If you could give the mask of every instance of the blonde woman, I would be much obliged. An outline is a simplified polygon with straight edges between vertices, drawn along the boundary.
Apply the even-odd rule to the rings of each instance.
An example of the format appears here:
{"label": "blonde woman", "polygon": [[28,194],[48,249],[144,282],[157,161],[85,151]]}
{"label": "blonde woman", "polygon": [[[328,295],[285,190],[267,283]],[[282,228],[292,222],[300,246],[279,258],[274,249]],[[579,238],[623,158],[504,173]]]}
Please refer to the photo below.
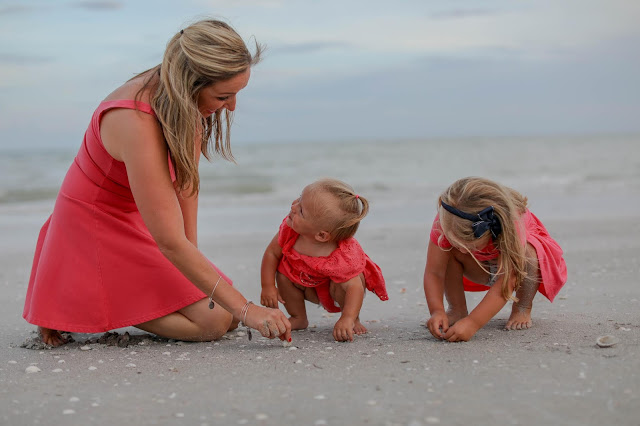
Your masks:
{"label": "blonde woman", "polygon": [[[514,190],[487,179],[476,177],[468,177],[456,181],[441,194],[438,200],[438,212],[431,230],[424,276],[424,289],[430,314],[427,326],[433,336],[450,341],[467,341],[505,306],[508,300],[513,300],[511,315],[506,324],[505,329],[526,329],[532,326],[531,314],[533,298],[538,291],[552,301],[567,280],[567,271],[561,248],[549,234],[541,222],[527,209],[527,198]],[[487,291],[486,295],[472,311],[468,313],[464,291]],[[443,294],[448,302],[448,310],[444,309]]]}
{"label": "blonde woman", "polygon": [[134,77],[107,96],[95,110],[79,151],[63,182],[52,214],[39,234],[23,315],[28,322],[37,325],[44,342],[55,347],[65,342],[59,331],[92,333],[131,326],[168,338],[197,341],[215,340],[242,321],[266,337],[290,340],[290,323],[280,310],[260,307],[246,300],[231,284],[231,280],[213,265],[197,248],[197,219],[199,182],[198,163],[201,155],[208,157],[213,150],[227,159],[232,159],[229,134],[232,113],[236,107],[236,95],[248,84],[252,66],[260,60],[261,48],[257,43],[253,56],[240,36],[226,23],[214,20],[202,20],[178,32],[169,41],[161,64]]}

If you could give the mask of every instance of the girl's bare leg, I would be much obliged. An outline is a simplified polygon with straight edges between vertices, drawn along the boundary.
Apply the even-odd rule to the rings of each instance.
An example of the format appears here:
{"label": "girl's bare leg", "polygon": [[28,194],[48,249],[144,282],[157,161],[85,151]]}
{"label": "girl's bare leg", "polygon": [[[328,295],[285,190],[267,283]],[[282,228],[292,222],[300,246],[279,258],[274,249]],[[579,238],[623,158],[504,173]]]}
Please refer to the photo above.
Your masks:
{"label": "girl's bare leg", "polygon": [[232,315],[224,309],[217,303],[213,309],[209,309],[208,304],[208,298],[204,298],[178,311],[156,319],[136,325],[135,327],[162,337],[188,341],[210,341],[218,339],[224,335],[228,330],[235,328],[233,325],[237,326],[237,322],[233,321]]}
{"label": "girl's bare leg", "polygon": [[490,278],[489,273],[482,268],[469,253],[465,253],[455,250],[454,255],[447,266],[445,278],[445,297],[448,303],[447,315],[449,320],[449,326],[453,325],[457,321],[468,316],[468,309],[463,284],[463,276],[476,283],[487,283]]}
{"label": "girl's bare leg", "polygon": [[538,259],[535,249],[529,242],[527,245],[527,257],[529,260],[527,263],[527,276],[516,293],[517,302],[513,302],[512,307],[512,312],[508,321],[505,327],[506,330],[516,330],[527,329],[532,326],[531,313],[533,300],[535,296],[541,281]]}
{"label": "girl's bare leg", "polygon": [[62,336],[59,331],[39,326],[38,326],[38,332],[42,339],[45,344],[57,347],[68,342]]}
{"label": "girl's bare leg", "polygon": [[[338,304],[343,309],[344,305],[346,294],[346,288],[338,283],[332,282],[330,284],[330,295]],[[354,328],[353,330],[355,334],[359,335],[367,333],[367,329],[361,322],[358,315],[354,322]],[[363,274],[361,274],[360,277],[365,293],[366,291],[366,287]]]}
{"label": "girl's bare leg", "polygon": [[285,308],[290,316],[289,320],[291,324],[291,329],[294,330],[306,329],[309,324],[306,311],[305,300],[305,291],[299,288],[285,276],[283,274],[278,272],[276,275],[276,280],[279,293],[285,303],[284,304]]}

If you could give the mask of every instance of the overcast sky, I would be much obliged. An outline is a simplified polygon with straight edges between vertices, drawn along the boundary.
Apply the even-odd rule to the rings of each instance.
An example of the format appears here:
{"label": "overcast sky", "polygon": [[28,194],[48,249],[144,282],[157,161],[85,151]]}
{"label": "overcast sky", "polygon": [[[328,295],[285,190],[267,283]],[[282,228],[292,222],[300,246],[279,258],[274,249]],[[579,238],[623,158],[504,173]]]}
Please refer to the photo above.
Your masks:
{"label": "overcast sky", "polygon": [[93,110],[104,96],[130,77],[160,62],[167,41],[174,33],[200,17],[217,17],[229,22],[248,42],[252,36],[269,48],[263,62],[254,68],[249,86],[240,93],[233,132],[233,142],[424,139],[440,137],[640,132],[640,2],[636,0],[490,1],[263,0],[4,1],[0,0],[0,147],[78,147]]}

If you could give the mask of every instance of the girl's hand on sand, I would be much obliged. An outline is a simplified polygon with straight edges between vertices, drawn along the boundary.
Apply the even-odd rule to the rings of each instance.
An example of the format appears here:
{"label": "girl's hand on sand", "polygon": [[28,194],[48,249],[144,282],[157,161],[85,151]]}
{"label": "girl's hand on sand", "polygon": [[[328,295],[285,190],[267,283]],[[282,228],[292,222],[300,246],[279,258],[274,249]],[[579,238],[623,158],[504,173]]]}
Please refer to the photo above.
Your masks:
{"label": "girl's hand on sand", "polygon": [[441,340],[444,338],[444,334],[449,330],[449,321],[447,316],[444,311],[438,311],[433,313],[429,320],[427,322],[427,327],[433,336]]}
{"label": "girl's hand on sand", "polygon": [[470,317],[466,317],[459,320],[452,326],[448,330],[444,335],[445,339],[451,342],[462,341],[466,341],[470,340],[479,328],[475,323]]}
{"label": "girl's hand on sand", "polygon": [[261,305],[271,308],[278,309],[278,302],[285,303],[281,297],[277,288],[275,286],[262,290],[261,295]]}
{"label": "girl's hand on sand", "polygon": [[271,339],[277,337],[281,340],[286,341],[291,341],[291,324],[284,314],[278,309],[265,308],[251,304],[248,309],[246,317],[246,325],[251,328],[258,330],[262,336]]}
{"label": "girl's hand on sand", "polygon": [[342,316],[336,323],[334,327],[333,334],[335,341],[353,341],[354,329],[355,324],[354,320]]}

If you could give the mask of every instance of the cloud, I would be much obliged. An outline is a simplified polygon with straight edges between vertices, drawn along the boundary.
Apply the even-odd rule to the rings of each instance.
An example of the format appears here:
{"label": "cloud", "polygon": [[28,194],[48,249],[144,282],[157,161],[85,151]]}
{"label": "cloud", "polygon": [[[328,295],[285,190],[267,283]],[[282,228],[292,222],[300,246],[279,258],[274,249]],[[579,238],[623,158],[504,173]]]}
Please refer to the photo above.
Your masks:
{"label": "cloud", "polygon": [[0,53],[0,65],[15,65],[20,66],[39,65],[47,63],[53,62],[53,57],[29,55],[15,54]]}
{"label": "cloud", "polygon": [[123,3],[119,1],[100,1],[96,0],[92,1],[89,0],[85,1],[81,1],[73,3],[73,6],[90,10],[115,10],[123,8]]}
{"label": "cloud", "polygon": [[21,5],[15,4],[16,5],[11,5],[0,7],[0,15],[4,15],[15,14],[26,12],[33,10],[33,8]]}
{"label": "cloud", "polygon": [[454,9],[456,10],[443,11],[432,13],[429,16],[434,19],[458,19],[471,17],[491,15],[496,13],[495,11],[487,9]]}
{"label": "cloud", "polygon": [[303,54],[313,53],[330,49],[339,50],[344,50],[353,48],[354,46],[349,43],[340,41],[310,41],[308,42],[293,44],[283,44],[270,48],[269,51],[274,54],[294,54],[305,53]]}

